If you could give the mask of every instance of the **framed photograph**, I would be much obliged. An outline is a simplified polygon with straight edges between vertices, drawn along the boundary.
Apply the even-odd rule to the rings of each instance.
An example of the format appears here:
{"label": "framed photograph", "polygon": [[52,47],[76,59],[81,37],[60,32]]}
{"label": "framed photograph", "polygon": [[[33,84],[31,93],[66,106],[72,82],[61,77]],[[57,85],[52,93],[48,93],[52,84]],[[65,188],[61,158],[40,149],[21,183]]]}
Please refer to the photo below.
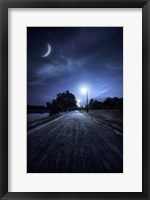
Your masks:
{"label": "framed photograph", "polygon": [[125,199],[149,199],[149,161],[150,153],[148,132],[149,106],[148,107],[149,97],[149,20],[150,4],[148,0],[129,1],[123,0],[103,1],[99,0],[95,2],[89,0],[81,1],[73,0],[69,1],[33,0],[10,0],[0,1],[1,15],[0,19],[2,48],[0,63],[1,85],[0,104],[1,108],[0,133],[1,148],[0,173],[1,186],[0,195],[1,199],[62,199],[66,198],[73,199],[97,198],[102,199],[110,199],[114,198]]}

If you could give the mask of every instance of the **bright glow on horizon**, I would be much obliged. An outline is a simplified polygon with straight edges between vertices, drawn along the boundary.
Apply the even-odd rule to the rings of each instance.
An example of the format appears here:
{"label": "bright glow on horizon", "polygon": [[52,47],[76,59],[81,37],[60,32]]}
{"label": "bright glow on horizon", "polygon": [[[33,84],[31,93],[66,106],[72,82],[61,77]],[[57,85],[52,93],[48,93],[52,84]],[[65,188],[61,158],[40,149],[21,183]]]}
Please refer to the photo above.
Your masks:
{"label": "bright glow on horizon", "polygon": [[79,107],[81,107],[80,102],[82,101],[78,99],[76,105]]}

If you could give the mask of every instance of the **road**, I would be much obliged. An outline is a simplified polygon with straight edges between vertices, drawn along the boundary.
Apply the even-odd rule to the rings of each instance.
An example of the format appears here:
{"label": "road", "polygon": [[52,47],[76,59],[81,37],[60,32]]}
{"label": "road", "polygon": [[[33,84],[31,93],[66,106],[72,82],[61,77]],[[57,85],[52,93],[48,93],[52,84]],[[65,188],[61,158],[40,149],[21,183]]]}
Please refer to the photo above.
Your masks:
{"label": "road", "polygon": [[83,114],[78,111],[72,111],[48,123],[35,128],[28,131],[27,138],[27,172],[30,173],[96,173],[123,173],[123,138],[107,127],[97,123],[88,116]]}

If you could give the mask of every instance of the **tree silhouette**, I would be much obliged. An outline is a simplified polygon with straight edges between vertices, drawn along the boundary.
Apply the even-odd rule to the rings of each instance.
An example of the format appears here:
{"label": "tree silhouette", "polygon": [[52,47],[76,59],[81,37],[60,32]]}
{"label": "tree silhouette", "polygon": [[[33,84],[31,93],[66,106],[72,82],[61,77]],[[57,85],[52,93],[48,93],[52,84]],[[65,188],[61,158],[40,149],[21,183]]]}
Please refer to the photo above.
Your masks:
{"label": "tree silhouette", "polygon": [[109,97],[107,98],[102,102],[92,99],[91,99],[89,104],[89,108],[94,110],[95,109],[119,109],[122,113],[123,111],[123,98],[114,97],[114,98]]}
{"label": "tree silhouette", "polygon": [[48,109],[49,113],[50,114],[52,113],[50,112],[52,108],[52,104],[49,102],[47,102],[46,105]]}
{"label": "tree silhouette", "polygon": [[103,103],[93,99],[91,99],[89,104],[89,108],[92,109],[99,109],[103,108]]}
{"label": "tree silhouette", "polygon": [[55,114],[60,112],[64,112],[76,109],[76,100],[74,94],[73,94],[68,91],[66,91],[62,93],[58,93],[56,99],[53,99],[52,102],[53,103],[47,102],[47,106],[49,110],[49,111],[51,114]]}

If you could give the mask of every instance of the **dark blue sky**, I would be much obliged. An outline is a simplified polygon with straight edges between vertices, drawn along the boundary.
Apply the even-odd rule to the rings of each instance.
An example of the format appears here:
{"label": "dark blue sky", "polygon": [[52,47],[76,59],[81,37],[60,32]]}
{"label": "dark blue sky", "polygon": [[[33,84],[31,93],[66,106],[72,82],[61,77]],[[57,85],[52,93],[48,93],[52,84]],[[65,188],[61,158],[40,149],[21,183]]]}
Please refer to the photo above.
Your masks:
{"label": "dark blue sky", "polygon": [[[85,95],[81,93],[81,87],[86,86],[89,90],[89,99],[92,98],[99,100],[101,100],[107,97],[115,97],[113,96],[122,97],[123,95],[123,27],[57,27],[28,27],[27,30],[27,100],[29,105],[45,105],[46,101],[50,101],[56,97],[57,93],[68,90],[74,94],[76,98],[81,100],[81,104],[84,104],[85,99]],[[48,44],[51,46],[51,53],[46,57],[42,57],[48,50]]]}

